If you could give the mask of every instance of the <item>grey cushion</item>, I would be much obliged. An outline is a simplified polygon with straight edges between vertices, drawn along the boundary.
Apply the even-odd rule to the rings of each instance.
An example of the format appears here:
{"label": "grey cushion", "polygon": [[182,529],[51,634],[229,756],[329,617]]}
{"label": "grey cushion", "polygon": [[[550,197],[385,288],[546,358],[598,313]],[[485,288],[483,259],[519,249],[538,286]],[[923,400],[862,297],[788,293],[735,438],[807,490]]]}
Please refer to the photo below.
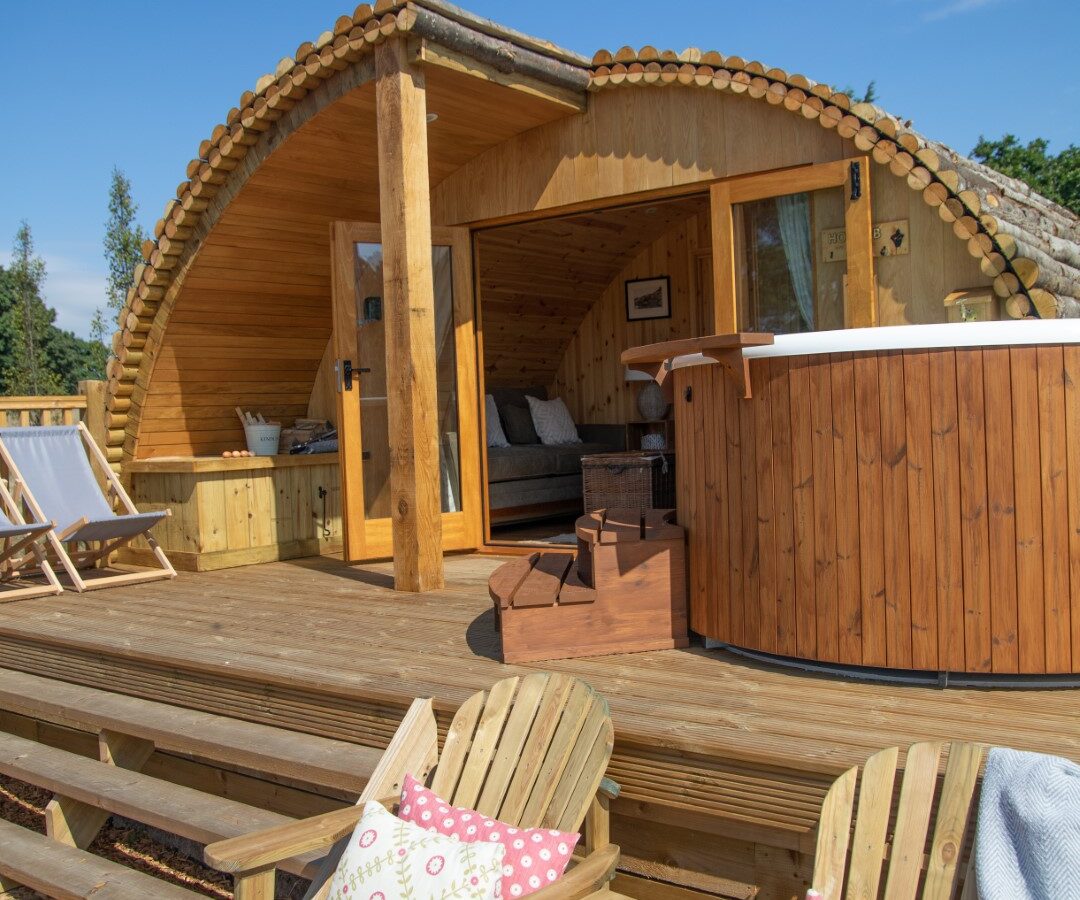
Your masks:
{"label": "grey cushion", "polygon": [[559,464],[557,448],[533,444],[512,446],[507,448],[488,448],[488,472],[489,482],[499,482],[557,474]]}
{"label": "grey cushion", "polygon": [[527,408],[526,396],[531,396],[547,400],[547,390],[542,386],[512,387],[500,387],[486,386],[486,392],[492,395],[500,409],[506,405],[510,405]]}
{"label": "grey cushion", "polygon": [[488,474],[490,483],[554,476],[575,475],[581,472],[581,456],[592,453],[610,452],[610,445],[596,444],[579,443],[570,445],[518,445],[507,448],[488,448]]}
{"label": "grey cushion", "polygon": [[508,404],[499,409],[506,437],[512,445],[524,445],[539,444],[539,439],[535,429],[530,411],[526,408]]}
{"label": "grey cushion", "polygon": [[509,482],[494,483],[489,486],[489,499],[491,508],[495,510],[546,503],[581,500],[582,492],[580,476],[554,476],[545,478],[518,480]]}

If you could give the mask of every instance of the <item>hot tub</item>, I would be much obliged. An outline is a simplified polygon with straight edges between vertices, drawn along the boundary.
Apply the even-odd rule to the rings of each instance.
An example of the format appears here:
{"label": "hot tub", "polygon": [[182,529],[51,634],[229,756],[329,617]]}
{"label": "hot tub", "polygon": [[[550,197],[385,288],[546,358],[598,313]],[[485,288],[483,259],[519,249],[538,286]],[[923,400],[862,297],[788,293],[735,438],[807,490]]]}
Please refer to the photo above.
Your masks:
{"label": "hot tub", "polygon": [[678,522],[688,530],[691,628],[710,639],[747,650],[816,663],[926,672],[1042,675],[1080,673],[1080,321],[969,323],[848,330],[776,337],[772,345],[752,346],[731,335],[634,349],[623,357],[630,366],[657,362],[675,384]]}

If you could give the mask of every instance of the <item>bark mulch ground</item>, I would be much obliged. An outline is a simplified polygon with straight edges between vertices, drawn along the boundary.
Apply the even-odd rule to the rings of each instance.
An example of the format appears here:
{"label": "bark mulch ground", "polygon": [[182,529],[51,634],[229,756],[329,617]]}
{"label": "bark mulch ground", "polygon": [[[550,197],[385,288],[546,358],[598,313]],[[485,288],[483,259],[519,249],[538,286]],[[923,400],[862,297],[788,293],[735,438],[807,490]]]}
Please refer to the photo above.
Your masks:
{"label": "bark mulch ground", "polygon": [[[209,897],[230,900],[233,896],[231,878],[207,867],[199,861],[169,848],[136,829],[110,819],[88,849],[94,854]],[[27,784],[0,776],[0,818],[40,833],[45,834],[44,809],[52,794]],[[32,891],[0,893],[0,898],[8,897],[26,900],[40,896]]]}

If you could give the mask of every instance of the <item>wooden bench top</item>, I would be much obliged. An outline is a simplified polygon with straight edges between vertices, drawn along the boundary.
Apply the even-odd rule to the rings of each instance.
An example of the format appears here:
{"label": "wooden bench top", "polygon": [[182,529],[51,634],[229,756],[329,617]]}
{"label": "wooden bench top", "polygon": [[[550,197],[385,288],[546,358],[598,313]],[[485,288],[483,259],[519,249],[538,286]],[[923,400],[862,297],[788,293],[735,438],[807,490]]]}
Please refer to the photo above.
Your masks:
{"label": "wooden bench top", "polygon": [[0,875],[50,897],[69,898],[93,898],[97,900],[189,900],[200,895],[78,849],[69,846],[4,820],[0,820]]}
{"label": "wooden bench top", "polygon": [[492,574],[489,580],[489,596],[499,609],[561,606],[594,602],[596,594],[594,590],[581,582],[570,555],[559,552],[533,554],[529,557],[512,560],[504,564]]}
{"label": "wooden bench top", "polygon": [[381,750],[338,740],[296,732],[100,690],[0,668],[0,709],[82,730],[97,731],[107,729],[153,742],[156,748],[191,754],[204,759],[359,794],[382,754]]}
{"label": "wooden bench top", "polygon": [[[12,735],[0,733],[0,773],[97,808],[205,844],[292,822],[292,818],[162,780]],[[297,875],[310,878],[316,873],[317,854],[308,854],[282,862],[281,867]]]}

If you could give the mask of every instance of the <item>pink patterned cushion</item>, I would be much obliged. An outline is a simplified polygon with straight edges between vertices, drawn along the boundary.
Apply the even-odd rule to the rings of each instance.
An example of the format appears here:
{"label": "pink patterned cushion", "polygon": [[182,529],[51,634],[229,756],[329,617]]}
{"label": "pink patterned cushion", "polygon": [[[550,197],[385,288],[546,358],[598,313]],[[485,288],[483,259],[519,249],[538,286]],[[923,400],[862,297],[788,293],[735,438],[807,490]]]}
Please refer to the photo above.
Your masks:
{"label": "pink patterned cushion", "polygon": [[502,843],[505,848],[501,895],[506,900],[523,897],[557,880],[565,869],[581,835],[540,828],[516,828],[467,808],[453,807],[408,774],[404,782],[398,815],[403,819],[440,834],[457,838],[465,842],[486,841]]}

